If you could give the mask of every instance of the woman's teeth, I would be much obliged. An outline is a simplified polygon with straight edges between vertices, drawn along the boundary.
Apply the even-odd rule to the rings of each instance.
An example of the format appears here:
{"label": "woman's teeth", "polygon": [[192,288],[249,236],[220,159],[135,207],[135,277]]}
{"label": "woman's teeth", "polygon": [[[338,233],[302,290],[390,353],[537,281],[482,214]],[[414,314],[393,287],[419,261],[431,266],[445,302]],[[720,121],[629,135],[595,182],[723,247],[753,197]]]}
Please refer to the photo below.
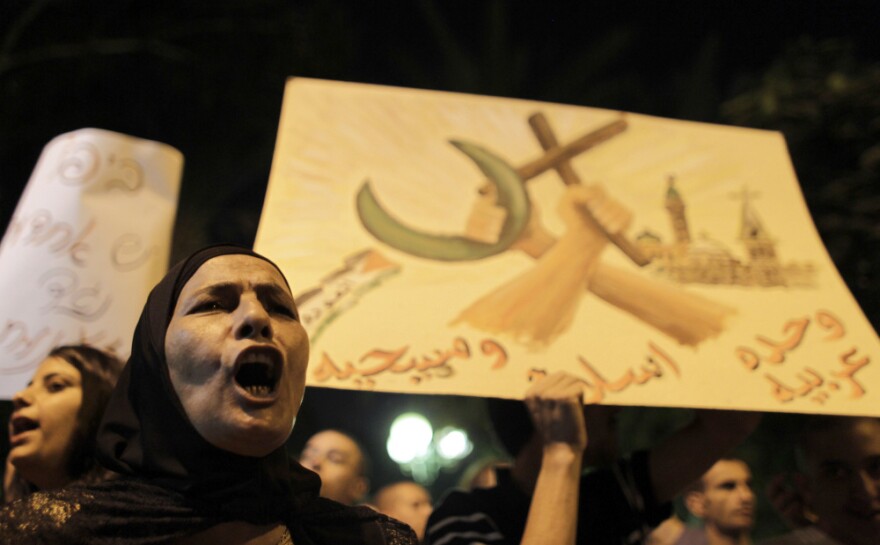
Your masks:
{"label": "woman's teeth", "polygon": [[272,389],[271,387],[262,385],[253,385],[251,386],[244,387],[245,391],[255,396],[265,396],[271,393]]}

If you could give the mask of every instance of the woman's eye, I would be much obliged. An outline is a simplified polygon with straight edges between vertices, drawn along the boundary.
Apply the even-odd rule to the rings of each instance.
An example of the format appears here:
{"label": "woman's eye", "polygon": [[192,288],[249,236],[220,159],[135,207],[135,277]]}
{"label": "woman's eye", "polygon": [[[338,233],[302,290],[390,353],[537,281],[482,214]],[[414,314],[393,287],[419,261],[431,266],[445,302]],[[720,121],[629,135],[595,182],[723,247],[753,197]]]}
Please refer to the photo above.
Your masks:
{"label": "woman's eye", "polygon": [[276,304],[271,307],[271,312],[280,314],[296,319],[297,317],[296,313],[293,309],[286,305],[282,304]]}
{"label": "woman's eye", "polygon": [[192,312],[209,312],[220,311],[225,310],[225,306],[219,301],[205,301],[205,302],[198,304],[193,308]]}
{"label": "woman's eye", "polygon": [[270,298],[263,303],[268,312],[274,314],[280,314],[294,319],[298,319],[297,313],[292,305],[286,302],[279,300],[274,300]]}
{"label": "woman's eye", "polygon": [[67,387],[66,383],[58,381],[54,381],[47,384],[47,390],[52,393],[55,393],[63,390]]}

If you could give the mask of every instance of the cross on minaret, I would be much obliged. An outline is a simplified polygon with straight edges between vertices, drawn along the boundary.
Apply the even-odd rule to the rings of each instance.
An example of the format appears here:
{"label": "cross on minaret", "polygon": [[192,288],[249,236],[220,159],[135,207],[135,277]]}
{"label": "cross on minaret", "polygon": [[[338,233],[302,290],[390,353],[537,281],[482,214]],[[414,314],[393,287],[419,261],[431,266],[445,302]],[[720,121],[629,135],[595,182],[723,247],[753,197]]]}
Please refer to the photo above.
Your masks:
{"label": "cross on minaret", "polygon": [[742,199],[744,205],[748,205],[748,203],[751,197],[759,197],[760,193],[756,191],[749,191],[746,185],[744,184],[741,190],[732,192],[729,194],[731,198],[736,199]]}
{"label": "cross on minaret", "polygon": [[753,191],[749,191],[745,184],[741,190],[730,194],[733,199],[742,199],[740,237],[744,239],[753,239],[766,236],[762,223],[757,214],[750,206],[750,198],[759,196],[760,193]]}

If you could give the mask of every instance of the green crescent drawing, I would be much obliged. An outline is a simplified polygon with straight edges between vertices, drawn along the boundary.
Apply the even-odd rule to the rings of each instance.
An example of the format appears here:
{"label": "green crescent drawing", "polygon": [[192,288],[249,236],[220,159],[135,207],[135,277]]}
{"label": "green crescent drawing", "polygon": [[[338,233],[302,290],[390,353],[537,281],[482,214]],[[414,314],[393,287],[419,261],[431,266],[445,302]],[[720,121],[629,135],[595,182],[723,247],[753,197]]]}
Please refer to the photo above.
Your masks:
{"label": "green crescent drawing", "polygon": [[420,232],[399,222],[380,205],[371,188],[369,181],[365,181],[356,197],[356,206],[359,217],[365,228],[380,241],[396,249],[414,256],[441,261],[465,261],[482,259],[505,251],[518,238],[528,222],[530,211],[530,202],[522,179],[504,160],[476,144],[463,141],[451,140],[452,144],[473,160],[485,175],[496,187],[497,205],[505,209],[507,213],[498,241],[490,244],[455,235],[438,235]]}

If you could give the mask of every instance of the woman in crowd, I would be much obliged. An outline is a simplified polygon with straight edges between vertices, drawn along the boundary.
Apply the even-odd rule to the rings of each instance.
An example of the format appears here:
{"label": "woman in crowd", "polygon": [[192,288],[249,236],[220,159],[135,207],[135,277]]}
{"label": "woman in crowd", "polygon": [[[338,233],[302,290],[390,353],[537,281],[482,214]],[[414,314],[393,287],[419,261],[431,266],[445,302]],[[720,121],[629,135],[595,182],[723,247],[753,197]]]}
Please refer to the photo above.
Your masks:
{"label": "woman in crowd", "polygon": [[13,413],[9,423],[10,451],[8,455],[4,485],[4,500],[8,502],[22,498],[37,490],[50,490],[76,482],[96,482],[106,477],[108,473],[96,462],[95,445],[98,426],[122,365],[116,357],[86,345],[72,345],[54,348],[37,368],[31,381],[26,388],[16,393],[13,398]]}
{"label": "woman in crowd", "polygon": [[317,497],[321,482],[316,475],[290,460],[285,446],[303,397],[309,344],[286,280],[276,265],[247,249],[217,245],[200,251],[174,267],[151,293],[136,328],[130,358],[113,393],[97,438],[99,459],[120,477],[101,483],[32,494],[27,501],[10,504],[0,514],[0,543],[185,544],[239,545],[384,543],[391,545],[416,543],[410,528],[366,508],[351,508]]}

